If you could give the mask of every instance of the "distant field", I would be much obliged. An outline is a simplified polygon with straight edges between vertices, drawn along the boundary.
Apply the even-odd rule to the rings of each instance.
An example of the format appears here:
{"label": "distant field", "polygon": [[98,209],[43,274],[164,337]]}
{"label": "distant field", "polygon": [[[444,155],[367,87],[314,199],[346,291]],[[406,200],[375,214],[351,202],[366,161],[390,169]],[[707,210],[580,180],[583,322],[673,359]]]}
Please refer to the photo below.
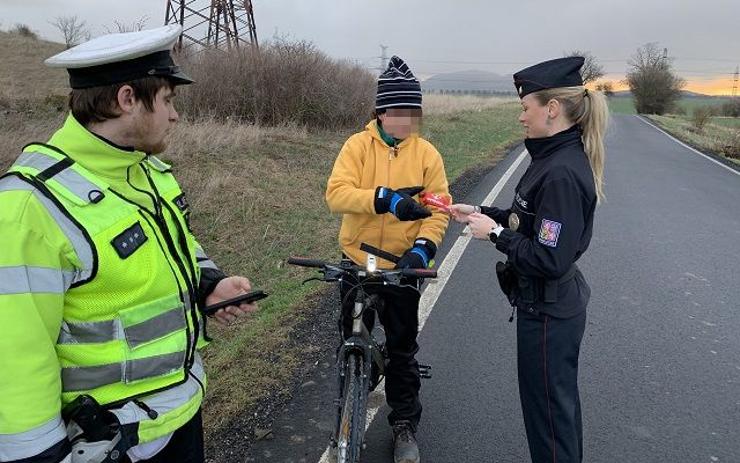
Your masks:
{"label": "distant field", "polygon": [[[690,115],[696,107],[709,106],[718,106],[728,101],[726,98],[700,97],[684,97],[679,102],[679,106],[683,108]],[[612,97],[609,101],[609,108],[613,113],[626,114],[636,114],[632,98],[620,96],[621,97]]]}
{"label": "distant field", "polygon": [[729,127],[740,128],[740,118],[722,117],[713,117],[711,121],[713,124],[720,125],[725,127]]}
{"label": "distant field", "polygon": [[632,99],[629,97],[613,97],[608,100],[609,109],[612,113],[625,114],[635,114],[636,112]]}

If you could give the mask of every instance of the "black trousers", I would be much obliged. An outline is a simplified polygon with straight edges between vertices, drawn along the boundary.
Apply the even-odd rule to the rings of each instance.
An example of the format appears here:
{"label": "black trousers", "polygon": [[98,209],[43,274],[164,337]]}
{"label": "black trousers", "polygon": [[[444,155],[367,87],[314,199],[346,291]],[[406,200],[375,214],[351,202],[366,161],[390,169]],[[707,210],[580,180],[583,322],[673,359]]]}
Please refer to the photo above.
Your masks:
{"label": "black trousers", "polygon": [[[388,404],[392,410],[388,417],[388,421],[392,425],[399,420],[408,420],[416,430],[423,409],[419,399],[420,381],[419,367],[415,356],[418,351],[417,337],[418,331],[418,314],[420,294],[416,289],[369,285],[364,290],[369,294],[378,294],[384,302],[384,307],[379,312],[379,318],[385,330],[389,362],[385,371],[385,391]],[[343,301],[341,323],[345,338],[352,334],[352,314],[356,290],[352,290],[352,282],[343,281],[340,287],[340,295]],[[420,283],[415,278],[404,282],[418,290]],[[367,313],[365,319],[368,329],[372,329],[373,318]]]}
{"label": "black trousers", "polygon": [[[205,463],[202,419],[200,409],[194,417],[183,426],[174,432],[172,437],[166,446],[152,458],[139,461],[150,463]],[[127,457],[126,461],[131,462]]]}
{"label": "black trousers", "polygon": [[532,463],[564,463],[581,462],[583,457],[581,409],[578,385],[578,364],[580,347],[585,327],[586,317],[585,311],[571,318],[561,319],[542,314],[535,315],[519,309],[517,319],[517,348],[519,391]]}

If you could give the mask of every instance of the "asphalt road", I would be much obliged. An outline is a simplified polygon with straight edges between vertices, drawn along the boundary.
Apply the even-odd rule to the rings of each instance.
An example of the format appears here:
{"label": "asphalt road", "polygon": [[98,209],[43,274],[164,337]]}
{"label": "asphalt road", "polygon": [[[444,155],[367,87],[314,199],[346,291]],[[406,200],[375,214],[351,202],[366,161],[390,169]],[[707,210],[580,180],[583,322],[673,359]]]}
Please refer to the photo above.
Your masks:
{"label": "asphalt road", "polygon": [[[648,462],[653,463],[740,462],[740,176],[679,144],[635,116],[615,116],[608,139],[606,177],[607,201],[598,208],[591,247],[578,263],[593,289],[581,357],[580,382],[584,423],[584,450],[586,462]],[[515,324],[507,322],[510,311],[495,282],[494,263],[502,257],[490,243],[473,240],[467,245],[434,304],[420,336],[420,361],[434,365],[434,377],[422,383],[424,413],[417,437],[425,463],[529,462],[517,388],[515,354]],[[233,461],[318,463],[325,450],[333,416],[334,374],[328,353],[273,424],[273,439],[256,442],[250,454]],[[363,463],[392,462],[391,434],[385,418],[389,410],[383,405],[367,431]],[[495,168],[465,200],[473,205],[481,202],[518,158],[519,148]],[[514,186],[529,162],[526,157],[503,187],[493,204],[507,207],[512,201]],[[437,260],[452,259],[451,251],[463,227],[452,225]]]}

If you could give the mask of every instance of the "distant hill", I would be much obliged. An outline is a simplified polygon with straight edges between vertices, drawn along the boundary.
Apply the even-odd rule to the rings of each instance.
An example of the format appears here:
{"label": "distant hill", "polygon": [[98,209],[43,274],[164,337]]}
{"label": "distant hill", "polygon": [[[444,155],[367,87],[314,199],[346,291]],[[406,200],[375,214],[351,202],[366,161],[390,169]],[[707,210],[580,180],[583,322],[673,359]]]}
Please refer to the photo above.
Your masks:
{"label": "distant hill", "polygon": [[475,70],[462,71],[449,73],[437,74],[425,80],[421,84],[423,90],[427,92],[450,92],[457,91],[473,93],[501,93],[514,94],[514,89],[511,76],[505,76],[485,71]]}
{"label": "distant hill", "polygon": [[68,93],[68,80],[66,71],[62,69],[54,69],[44,66],[43,60],[64,50],[65,46],[61,44],[22,36],[16,33],[4,32],[0,31],[0,96],[5,96],[11,98],[39,97],[43,98],[52,94],[64,95]]}

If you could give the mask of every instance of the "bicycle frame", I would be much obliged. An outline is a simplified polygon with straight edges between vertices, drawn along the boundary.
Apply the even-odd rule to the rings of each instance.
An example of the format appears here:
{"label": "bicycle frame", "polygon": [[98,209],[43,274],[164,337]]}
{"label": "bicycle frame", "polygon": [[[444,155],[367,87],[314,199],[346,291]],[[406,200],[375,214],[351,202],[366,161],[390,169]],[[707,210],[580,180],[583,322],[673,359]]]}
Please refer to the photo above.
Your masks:
{"label": "bicycle frame", "polygon": [[[374,254],[368,254],[368,265],[364,268],[345,260],[336,265],[317,260],[292,257],[287,260],[291,264],[319,268],[324,277],[307,279],[304,283],[312,280],[342,282],[347,277],[353,278],[355,285],[350,291],[355,290],[352,311],[351,334],[344,340],[344,328],[339,329],[343,340],[337,355],[337,380],[340,394],[336,402],[337,408],[337,418],[335,432],[331,438],[332,446],[337,449],[338,462],[356,462],[359,458],[359,449],[364,447],[363,439],[366,416],[366,404],[368,395],[377,385],[384,374],[387,357],[384,347],[375,338],[364,322],[364,315],[369,310],[373,310],[373,316],[378,319],[378,306],[382,301],[377,294],[368,294],[364,286],[376,284],[398,286],[403,287],[402,277],[436,278],[436,271],[424,269],[405,269],[383,270],[377,269]],[[429,377],[429,366],[420,365],[420,373],[422,377]],[[384,259],[395,257],[381,250],[375,250],[384,255]],[[382,327],[377,319],[375,326]],[[365,250],[372,247],[363,244]]]}

